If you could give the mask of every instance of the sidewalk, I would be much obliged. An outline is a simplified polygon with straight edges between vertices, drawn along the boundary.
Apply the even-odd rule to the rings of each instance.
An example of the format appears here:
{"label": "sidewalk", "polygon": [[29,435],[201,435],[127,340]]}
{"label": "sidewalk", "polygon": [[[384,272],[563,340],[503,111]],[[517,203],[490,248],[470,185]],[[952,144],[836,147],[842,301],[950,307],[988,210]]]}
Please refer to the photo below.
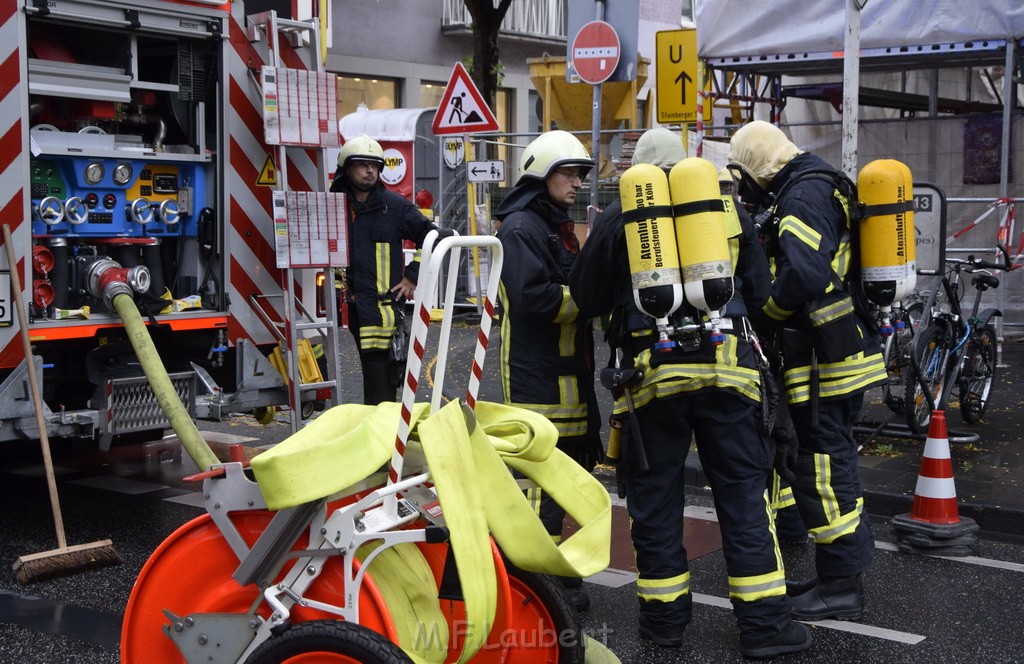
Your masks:
{"label": "sidewalk", "polygon": [[[978,523],[983,536],[1024,543],[1024,430],[1021,405],[1024,388],[1024,342],[1017,339],[1003,343],[1002,364],[998,367],[991,403],[982,422],[974,425],[965,424],[955,403],[946,412],[960,517],[971,517]],[[879,435],[869,440],[871,430],[883,423],[903,424],[903,416],[894,414],[882,403],[880,390],[867,393],[863,419],[856,431],[865,448],[860,453],[859,469],[868,511],[873,516],[886,518],[910,512],[923,451],[924,435],[917,439]],[[695,452],[687,458],[687,484],[703,487],[707,484]],[[980,437],[975,443],[956,443],[957,435],[962,439],[972,439],[971,433]]]}

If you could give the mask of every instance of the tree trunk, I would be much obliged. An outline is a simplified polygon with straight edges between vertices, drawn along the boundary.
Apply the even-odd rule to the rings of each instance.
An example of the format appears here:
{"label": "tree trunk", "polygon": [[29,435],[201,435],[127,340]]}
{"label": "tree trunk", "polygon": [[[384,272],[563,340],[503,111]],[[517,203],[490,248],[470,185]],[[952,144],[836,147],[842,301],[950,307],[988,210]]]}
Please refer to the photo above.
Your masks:
{"label": "tree trunk", "polygon": [[507,12],[512,0],[502,0],[496,8],[491,0],[463,0],[473,20],[473,28],[475,39],[473,58],[472,77],[483,98],[490,108],[494,109],[498,87],[498,69],[500,62],[500,54],[498,41],[500,26]]}

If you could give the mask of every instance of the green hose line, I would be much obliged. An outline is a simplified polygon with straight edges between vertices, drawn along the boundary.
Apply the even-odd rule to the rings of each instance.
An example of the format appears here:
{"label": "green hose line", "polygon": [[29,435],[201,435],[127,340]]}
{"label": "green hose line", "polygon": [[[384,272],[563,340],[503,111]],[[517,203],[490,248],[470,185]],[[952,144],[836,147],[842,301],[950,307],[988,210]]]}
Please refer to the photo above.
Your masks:
{"label": "green hose line", "polygon": [[114,296],[113,305],[123,322],[131,343],[137,355],[151,388],[171,426],[186,451],[200,470],[205,470],[212,465],[221,463],[200,433],[186,410],[173,386],[160,357],[153,345],[152,340],[131,296],[126,293],[121,293]]}

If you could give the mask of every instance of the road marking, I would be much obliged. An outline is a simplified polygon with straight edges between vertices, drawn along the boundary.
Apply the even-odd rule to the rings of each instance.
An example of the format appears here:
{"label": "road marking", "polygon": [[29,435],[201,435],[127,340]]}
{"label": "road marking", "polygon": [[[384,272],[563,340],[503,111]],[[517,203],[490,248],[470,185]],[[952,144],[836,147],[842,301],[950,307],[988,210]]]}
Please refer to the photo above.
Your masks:
{"label": "road marking", "polygon": [[613,588],[619,588],[635,582],[636,577],[635,573],[611,568],[608,568],[603,571],[585,578],[584,581],[598,585]]}
{"label": "road marking", "polygon": [[107,490],[131,495],[135,495],[162,490],[169,488],[168,486],[111,476],[98,476],[71,481],[71,483],[89,487]]}
{"label": "road marking", "polygon": [[163,499],[168,502],[192,506],[205,510],[205,500],[202,491],[198,491]]}
{"label": "road marking", "polygon": [[[925,636],[857,623],[832,620],[823,620],[810,623],[815,626],[887,640],[913,645],[917,644],[925,640]],[[692,593],[693,602],[724,609],[732,610],[732,603],[729,599],[697,593]]]}
{"label": "road marking", "polygon": [[[930,557],[982,566],[1016,572],[1024,572],[1024,564],[1015,563],[973,556],[956,557],[924,554],[919,554]],[[880,542],[876,541],[875,546],[878,549],[899,552],[898,545],[888,542]]]}

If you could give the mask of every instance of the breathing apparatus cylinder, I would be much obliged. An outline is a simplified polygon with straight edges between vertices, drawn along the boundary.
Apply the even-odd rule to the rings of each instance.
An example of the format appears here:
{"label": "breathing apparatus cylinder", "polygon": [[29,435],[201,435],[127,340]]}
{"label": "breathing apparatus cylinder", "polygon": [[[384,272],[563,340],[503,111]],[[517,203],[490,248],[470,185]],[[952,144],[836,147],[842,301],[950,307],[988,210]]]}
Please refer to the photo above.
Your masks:
{"label": "breathing apparatus cylinder", "polygon": [[889,159],[871,161],[858,174],[858,194],[864,215],[859,224],[859,236],[862,286],[865,296],[881,309],[880,334],[891,334],[893,330],[890,320],[891,305],[911,294],[916,284],[916,255],[914,225],[912,176],[908,167],[900,161]]}
{"label": "breathing apparatus cylinder", "polygon": [[724,206],[718,181],[718,171],[712,162],[698,157],[689,157],[677,163],[670,171],[669,182],[673,205],[674,225],[686,300],[694,307],[706,313],[711,321],[712,332],[708,340],[713,343],[720,343],[725,340],[719,329],[721,316],[720,311],[731,299],[733,294],[733,270],[724,220]]}
{"label": "breathing apparatus cylinder", "polygon": [[619,186],[634,301],[639,309],[656,320],[659,338],[654,347],[661,352],[671,350],[674,345],[667,333],[668,317],[682,305],[683,292],[676,239],[672,219],[672,208],[668,179],[662,168],[649,164],[638,164],[631,167],[621,176]]}

